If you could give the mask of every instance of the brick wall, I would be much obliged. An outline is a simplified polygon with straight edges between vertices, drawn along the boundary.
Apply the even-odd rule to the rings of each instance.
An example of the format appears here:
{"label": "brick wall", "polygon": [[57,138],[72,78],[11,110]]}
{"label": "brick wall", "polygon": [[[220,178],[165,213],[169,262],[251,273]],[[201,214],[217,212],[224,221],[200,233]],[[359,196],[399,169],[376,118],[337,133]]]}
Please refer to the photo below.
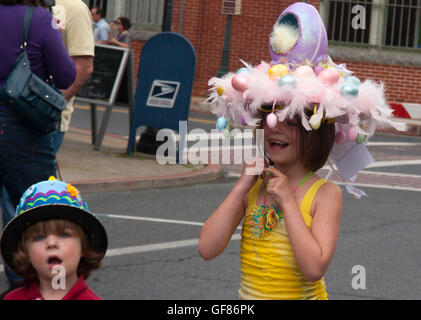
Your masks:
{"label": "brick wall", "polygon": [[[225,34],[225,29],[227,16],[220,13],[222,0],[184,0],[183,35],[190,40],[196,51],[197,61],[195,80],[193,91],[194,96],[206,96],[208,92],[208,80],[216,74],[220,67]],[[228,67],[231,72],[242,66],[239,58],[254,65],[258,64],[261,60],[270,61],[268,46],[268,38],[274,23],[282,11],[296,0],[268,0],[262,1],[242,0],[242,7],[241,16],[233,16],[231,26],[229,63]],[[337,63],[346,63],[348,68],[363,80],[369,78],[386,83],[388,101],[393,102],[421,103],[421,68],[347,61],[333,60]],[[179,32],[180,20],[180,6],[181,0],[174,0],[172,23],[172,31]],[[137,74],[140,51],[143,46],[144,42],[140,41],[134,41],[135,57],[135,72]],[[306,1],[318,8],[319,0]]]}

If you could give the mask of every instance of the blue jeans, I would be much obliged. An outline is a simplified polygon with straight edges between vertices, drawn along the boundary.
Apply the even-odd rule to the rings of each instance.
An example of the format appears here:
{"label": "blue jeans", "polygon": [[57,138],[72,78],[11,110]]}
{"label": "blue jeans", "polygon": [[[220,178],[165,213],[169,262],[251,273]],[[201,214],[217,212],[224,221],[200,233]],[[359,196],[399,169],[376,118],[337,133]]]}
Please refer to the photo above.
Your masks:
{"label": "blue jeans", "polygon": [[[14,217],[14,209],[18,205],[20,198],[27,188],[36,183],[47,179],[51,176],[55,175],[56,171],[55,154],[53,144],[53,134],[40,135],[36,135],[29,129],[12,113],[6,108],[0,107],[0,190],[2,196],[3,222],[3,227]],[[7,194],[10,198],[10,203],[7,199]],[[8,276],[9,281],[15,281],[12,279]],[[1,192],[4,189],[7,193]],[[10,210],[13,210],[11,214]]]}

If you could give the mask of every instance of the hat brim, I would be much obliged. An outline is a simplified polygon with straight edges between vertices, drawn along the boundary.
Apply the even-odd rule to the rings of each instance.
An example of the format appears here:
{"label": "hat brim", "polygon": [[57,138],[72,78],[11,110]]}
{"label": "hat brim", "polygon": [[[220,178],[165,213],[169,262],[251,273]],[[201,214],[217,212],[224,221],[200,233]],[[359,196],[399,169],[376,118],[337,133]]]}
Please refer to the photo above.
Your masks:
{"label": "hat brim", "polygon": [[108,245],[108,238],[104,227],[97,217],[91,212],[73,206],[60,204],[49,204],[40,206],[27,210],[16,216],[7,224],[0,239],[1,249],[1,253],[5,264],[13,271],[15,268],[13,261],[13,252],[17,250],[18,244],[23,232],[29,227],[37,222],[55,219],[63,219],[72,221],[79,225],[86,233],[91,244],[93,250],[100,254],[105,255]]}

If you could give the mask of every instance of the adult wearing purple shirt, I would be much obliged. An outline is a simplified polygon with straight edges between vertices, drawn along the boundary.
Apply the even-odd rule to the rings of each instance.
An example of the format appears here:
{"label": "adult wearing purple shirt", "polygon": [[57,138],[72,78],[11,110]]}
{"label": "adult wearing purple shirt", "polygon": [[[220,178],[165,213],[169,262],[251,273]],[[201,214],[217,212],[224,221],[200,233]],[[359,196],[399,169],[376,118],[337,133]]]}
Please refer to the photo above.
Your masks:
{"label": "adult wearing purple shirt", "polygon": [[[23,192],[31,185],[47,179],[51,176],[56,174],[55,155],[53,144],[53,134],[36,135],[14,114],[5,106],[0,105],[0,189],[3,185],[10,196],[12,203],[16,207]],[[45,80],[50,74],[59,89],[66,89],[75,81],[76,71],[73,61],[69,56],[63,43],[60,31],[53,27],[51,14],[45,8],[37,7],[33,13],[27,44],[27,51],[31,69],[36,74]],[[22,42],[22,31],[25,12],[30,4],[38,7],[38,0],[0,0],[0,30],[5,31],[0,38],[0,86],[3,86],[19,55]],[[3,227],[9,222],[11,217],[3,214]],[[12,280],[8,279],[12,286]]]}

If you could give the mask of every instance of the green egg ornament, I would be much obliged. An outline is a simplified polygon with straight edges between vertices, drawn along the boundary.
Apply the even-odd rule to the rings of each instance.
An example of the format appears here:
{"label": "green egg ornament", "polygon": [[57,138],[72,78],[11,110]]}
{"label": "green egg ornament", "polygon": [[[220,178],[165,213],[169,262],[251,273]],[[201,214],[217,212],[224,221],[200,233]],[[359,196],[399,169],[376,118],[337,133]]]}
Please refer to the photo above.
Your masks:
{"label": "green egg ornament", "polygon": [[279,87],[286,85],[289,85],[293,87],[296,87],[296,84],[297,82],[295,77],[291,75],[286,75],[280,78],[279,78],[277,83]]}
{"label": "green egg ornament", "polygon": [[341,90],[340,91],[343,96],[350,97],[354,97],[358,96],[359,92],[359,91],[358,87],[351,83],[345,83],[341,88]]}
{"label": "green egg ornament", "polygon": [[218,118],[216,124],[217,129],[220,131],[224,130],[227,126],[228,123],[226,118],[222,116],[223,117]]}
{"label": "green egg ornament", "polygon": [[358,134],[357,138],[356,139],[357,144],[360,144],[364,142],[366,137],[366,135],[362,134]]}

